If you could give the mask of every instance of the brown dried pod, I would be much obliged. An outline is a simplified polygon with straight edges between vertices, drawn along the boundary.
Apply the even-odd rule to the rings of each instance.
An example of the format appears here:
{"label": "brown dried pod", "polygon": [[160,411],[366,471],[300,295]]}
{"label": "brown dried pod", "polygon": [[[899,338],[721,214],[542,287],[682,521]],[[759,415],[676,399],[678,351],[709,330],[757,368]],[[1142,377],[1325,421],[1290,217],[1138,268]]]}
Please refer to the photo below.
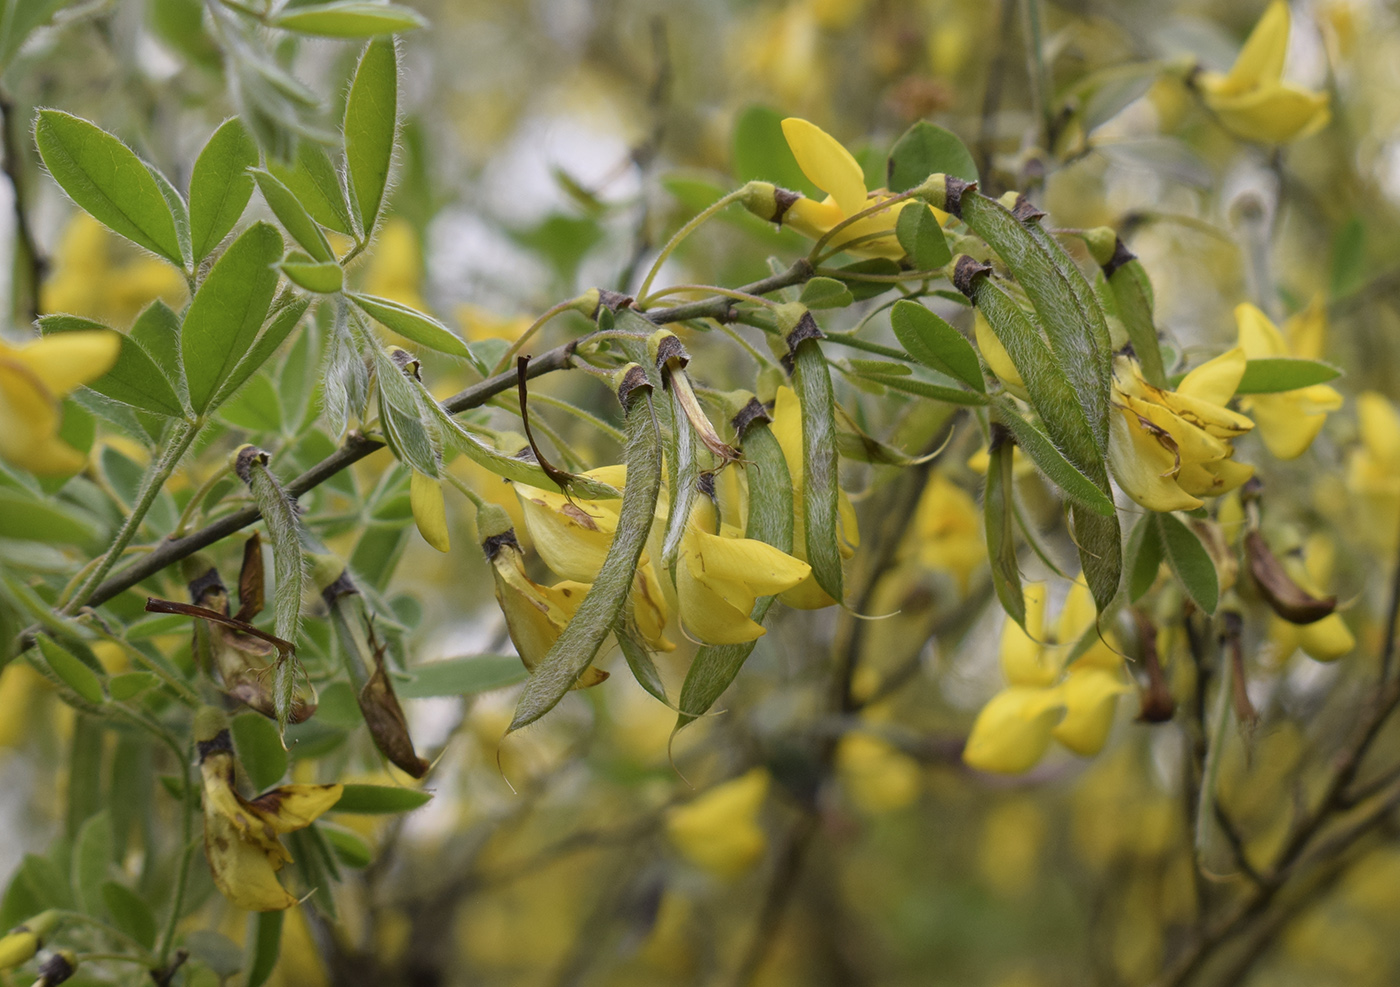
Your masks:
{"label": "brown dried pod", "polygon": [[1282,563],[1272,552],[1262,534],[1256,528],[1245,535],[1245,549],[1251,573],[1257,586],[1274,611],[1285,620],[1295,624],[1304,625],[1320,621],[1334,612],[1337,601],[1335,595],[1319,599],[1313,596],[1297,584],[1287,573]]}

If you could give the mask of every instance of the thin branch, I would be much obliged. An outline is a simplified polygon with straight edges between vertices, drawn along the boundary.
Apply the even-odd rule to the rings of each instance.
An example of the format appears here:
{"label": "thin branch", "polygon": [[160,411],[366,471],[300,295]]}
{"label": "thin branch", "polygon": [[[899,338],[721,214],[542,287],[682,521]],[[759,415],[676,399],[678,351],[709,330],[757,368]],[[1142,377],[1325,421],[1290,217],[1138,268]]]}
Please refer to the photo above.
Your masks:
{"label": "thin branch", "polygon": [[[24,142],[15,113],[15,105],[9,93],[0,88],[0,148],[3,152],[3,171],[12,186],[16,244],[18,254],[16,268],[21,260],[27,269],[28,285],[13,284],[16,297],[22,289],[28,291],[26,318],[32,322],[40,316],[40,289],[48,269],[48,262],[38,245],[26,211],[27,198],[24,177],[24,164],[20,149]],[[18,308],[19,297],[12,299],[12,307]]]}

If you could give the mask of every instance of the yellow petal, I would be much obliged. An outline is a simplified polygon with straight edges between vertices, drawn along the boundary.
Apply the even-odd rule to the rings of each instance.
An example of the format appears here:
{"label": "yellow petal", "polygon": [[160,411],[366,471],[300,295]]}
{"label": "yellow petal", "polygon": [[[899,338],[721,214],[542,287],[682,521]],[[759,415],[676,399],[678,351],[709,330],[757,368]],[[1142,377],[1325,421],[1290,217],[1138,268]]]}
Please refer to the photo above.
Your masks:
{"label": "yellow petal", "polygon": [[1328,662],[1336,660],[1351,652],[1356,644],[1355,638],[1339,614],[1334,613],[1319,621],[1298,628],[1298,645],[1310,657],[1317,661]]}
{"label": "yellow petal", "polygon": [[204,837],[205,852],[216,886],[235,906],[252,911],[273,911],[286,909],[296,904],[296,899],[281,886],[275,873],[279,866],[257,845],[244,840],[229,818],[206,807]]}
{"label": "yellow petal", "polygon": [[282,834],[305,828],[330,809],[339,801],[343,792],[343,784],[292,784],[279,787],[244,803],[244,807],[275,833]]}
{"label": "yellow petal", "polygon": [[1059,688],[1066,711],[1064,717],[1053,731],[1054,738],[1076,753],[1085,756],[1096,754],[1102,749],[1113,723],[1118,696],[1132,690],[1123,680],[1119,672],[1093,667],[1076,667]]}
{"label": "yellow petal", "polygon": [[977,770],[998,773],[1020,773],[1034,767],[1044,755],[1063,706],[1055,690],[1027,687],[1011,687],[995,695],[980,712],[969,736],[963,754],[963,761]]}
{"label": "yellow petal", "polygon": [[1306,359],[1320,360],[1324,357],[1326,343],[1327,329],[1326,307],[1322,294],[1316,294],[1308,306],[1289,318],[1282,329],[1287,339],[1292,355]]}
{"label": "yellow petal", "polygon": [[1323,128],[1331,120],[1327,93],[1309,91],[1292,84],[1274,82],[1239,95],[1214,97],[1207,94],[1206,101],[1225,128],[1242,139],[1272,144],[1280,144],[1307,136]]}
{"label": "yellow petal", "polygon": [[[747,607],[736,606],[715,590],[714,583],[697,577],[692,567],[683,559],[676,572],[680,617],[683,627],[691,637],[705,644],[735,644],[755,640],[767,633],[763,627],[751,619],[752,596]],[[741,595],[731,591],[729,595],[733,598]]]}
{"label": "yellow petal", "polygon": [[1328,385],[1314,385],[1309,387],[1287,392],[1254,396],[1241,404],[1254,420],[1259,433],[1270,453],[1278,459],[1287,460],[1296,458],[1306,451],[1325,424],[1326,413],[1341,408],[1342,396]]}
{"label": "yellow petal", "polygon": [[[1238,346],[1200,365],[1185,376],[1175,390],[1175,396],[1222,408],[1233,397],[1246,369],[1247,358],[1243,349]],[[1249,427],[1246,419],[1240,430],[1247,431]]]}
{"label": "yellow petal", "polygon": [[784,135],[802,171],[813,184],[830,195],[840,207],[844,216],[850,216],[865,208],[867,192],[862,169],[852,155],[837,141],[820,128],[805,120],[793,117],[781,121]]}
{"label": "yellow petal", "polygon": [[1268,317],[1253,304],[1243,303],[1236,307],[1235,314],[1239,335],[1239,344],[1248,359],[1290,356],[1284,337]]}
{"label": "yellow petal", "polygon": [[1400,471],[1400,418],[1388,398],[1376,392],[1363,392],[1357,399],[1357,410],[1360,435],[1366,450],[1379,465],[1391,472]]}
{"label": "yellow petal", "polygon": [[1287,52],[1291,18],[1287,0],[1273,0],[1247,39],[1230,71],[1220,86],[1220,92],[1227,94],[1243,92],[1281,77]]}
{"label": "yellow petal", "polygon": [[[589,584],[566,580],[549,587],[534,583],[525,573],[522,554],[516,545],[504,541],[498,544],[491,559],[496,597],[506,621],[508,633],[526,669],[532,671],[547,654],[587,593]],[[608,673],[590,666],[578,679],[573,688],[585,688],[599,683],[608,677]]]}
{"label": "yellow petal", "polygon": [[763,854],[767,843],[765,832],[758,823],[757,817],[770,788],[771,778],[765,769],[755,768],[743,775],[715,786],[686,804],[669,809],[666,820],[666,831],[670,842],[685,859],[699,868],[725,878],[736,877],[751,868]]}
{"label": "yellow petal", "polygon": [[1177,478],[1177,483],[1184,492],[1195,497],[1214,497],[1238,488],[1253,476],[1254,466],[1229,459],[1222,459],[1208,462],[1184,464]]}
{"label": "yellow petal", "polygon": [[1180,468],[1178,457],[1162,443],[1161,438],[1146,431],[1137,416],[1128,410],[1120,408],[1110,415],[1109,465],[1119,486],[1132,500],[1149,509],[1160,512],[1195,509],[1203,502],[1184,491],[1174,478]]}
{"label": "yellow petal", "polygon": [[835,754],[838,776],[851,801],[861,810],[872,815],[895,811],[911,804],[918,796],[921,787],[922,773],[916,761],[884,740],[863,732],[849,732],[842,736]]}
{"label": "yellow petal", "polygon": [[[696,577],[717,584],[717,591],[724,595],[725,587],[742,584],[751,608],[753,596],[773,595],[795,586],[805,578],[811,570],[808,564],[757,539],[718,536],[692,528],[686,532],[687,553]],[[731,600],[737,605],[741,601]]]}
{"label": "yellow petal", "polygon": [[534,547],[549,568],[564,579],[591,582],[601,567],[611,543],[617,524],[617,501],[610,506],[603,502],[569,499],[560,494],[516,483],[516,491]]}
{"label": "yellow petal", "polygon": [[1030,400],[1024,382],[1009,355],[979,309],[974,316],[974,333],[979,350],[990,368],[1012,394],[1024,400]]}
{"label": "yellow petal", "polygon": [[448,552],[450,545],[441,481],[414,470],[411,474],[410,491],[410,504],[417,528],[426,542],[440,552]]}
{"label": "yellow petal", "polygon": [[1142,400],[1125,394],[1120,396],[1121,403],[1137,416],[1169,435],[1183,463],[1206,461],[1223,458],[1230,454],[1231,448],[1229,444],[1188,421],[1164,405],[1154,401]]}
{"label": "yellow petal", "polygon": [[1003,673],[1009,685],[1037,687],[1046,686],[1053,682],[1060,670],[1057,650],[1047,645],[1045,638],[1046,585],[1040,581],[1026,584],[1023,591],[1026,609],[1025,630],[1008,616],[1003,625],[999,655]]}
{"label": "yellow petal", "polygon": [[80,331],[54,334],[11,351],[10,355],[33,372],[54,397],[61,398],[77,387],[101,376],[111,369],[120,351],[121,339],[117,333],[108,331]]}
{"label": "yellow petal", "polygon": [[677,646],[664,635],[668,614],[663,588],[651,565],[648,561],[640,566],[635,576],[631,599],[633,606],[633,618],[644,641],[653,651],[673,651]]}
{"label": "yellow petal", "polygon": [[84,466],[86,458],[57,438],[60,420],[59,407],[50,393],[28,367],[7,358],[0,357],[0,456],[13,464],[38,476],[51,476],[75,473]]}

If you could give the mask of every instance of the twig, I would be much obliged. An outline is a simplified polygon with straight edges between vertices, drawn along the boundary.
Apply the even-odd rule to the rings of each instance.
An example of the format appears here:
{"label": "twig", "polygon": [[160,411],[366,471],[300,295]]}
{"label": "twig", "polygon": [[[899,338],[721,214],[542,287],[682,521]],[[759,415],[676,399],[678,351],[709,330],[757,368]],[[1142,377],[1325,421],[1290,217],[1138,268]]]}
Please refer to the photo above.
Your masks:
{"label": "twig", "polygon": [[27,311],[28,321],[32,322],[40,316],[40,289],[48,268],[47,260],[40,250],[27,215],[23,160],[20,151],[23,141],[16,131],[15,105],[9,93],[0,88],[0,147],[3,151],[3,170],[12,187],[17,248],[21,256],[16,258],[16,268],[23,262],[27,268],[28,284],[22,287],[18,282],[14,285],[16,297],[11,304],[17,309],[21,287],[29,292]]}

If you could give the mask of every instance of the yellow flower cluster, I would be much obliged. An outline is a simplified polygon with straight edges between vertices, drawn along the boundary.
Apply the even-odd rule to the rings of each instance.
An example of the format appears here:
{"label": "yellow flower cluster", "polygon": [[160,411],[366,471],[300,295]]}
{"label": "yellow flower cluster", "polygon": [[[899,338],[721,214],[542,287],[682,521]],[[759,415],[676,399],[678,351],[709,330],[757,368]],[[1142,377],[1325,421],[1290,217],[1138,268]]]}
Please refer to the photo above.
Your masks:
{"label": "yellow flower cluster", "polygon": [[767,847],[766,833],[757,820],[771,786],[771,777],[765,769],[755,768],[740,776],[714,786],[686,804],[674,807],[667,813],[666,830],[669,840],[683,858],[698,868],[727,879],[738,877],[756,864]]}
{"label": "yellow flower cluster", "polygon": [[1124,677],[1123,660],[1107,631],[1067,668],[1062,667],[1072,647],[1095,623],[1095,606],[1086,584],[1080,581],[1073,584],[1052,636],[1046,624],[1046,585],[1037,582],[1025,588],[1026,616],[1025,630],[1008,619],[1001,635],[1000,662],[1008,686],[994,696],[981,711],[971,731],[963,755],[965,762],[978,770],[1001,773],[1021,773],[1035,766],[1045,754],[1052,738],[1079,755],[1095,755],[1103,746],[1113,722],[1118,696],[1131,690]]}

